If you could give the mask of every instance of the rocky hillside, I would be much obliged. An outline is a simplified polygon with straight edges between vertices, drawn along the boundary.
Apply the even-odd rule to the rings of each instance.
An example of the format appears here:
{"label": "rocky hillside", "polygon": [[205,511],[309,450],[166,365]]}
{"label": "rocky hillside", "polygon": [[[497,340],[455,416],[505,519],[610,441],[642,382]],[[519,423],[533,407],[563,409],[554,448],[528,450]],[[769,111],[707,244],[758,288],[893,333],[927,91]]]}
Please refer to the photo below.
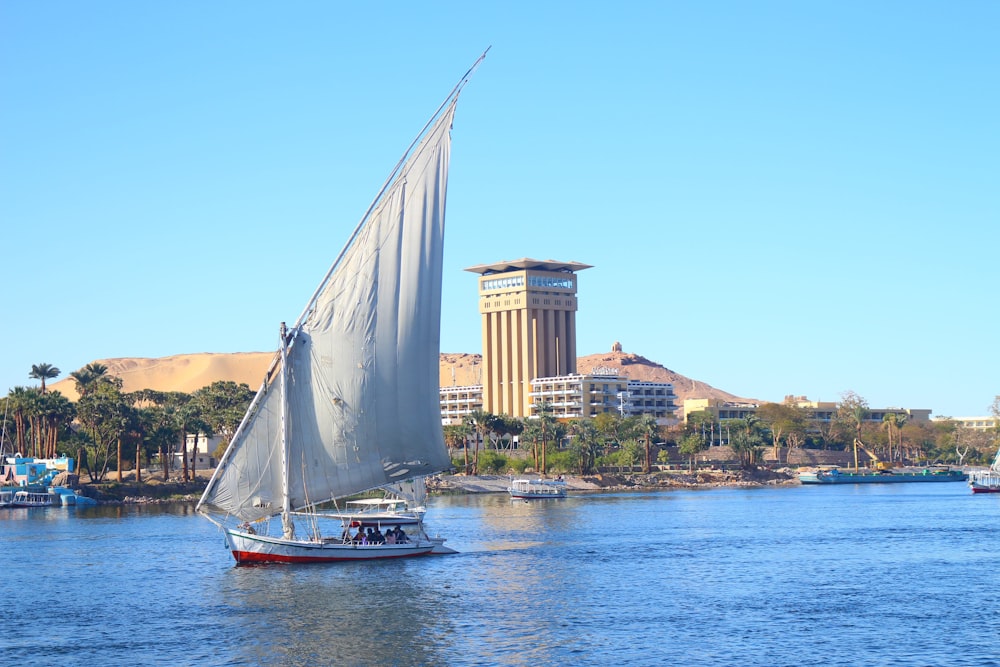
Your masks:
{"label": "rocky hillside", "polygon": [[[147,389],[163,391],[180,391],[190,393],[215,381],[226,380],[247,384],[255,391],[260,385],[266,371],[274,357],[274,352],[222,354],[207,353],[178,355],[160,358],[121,358],[96,360],[108,368],[108,374],[122,378],[124,391]],[[637,380],[673,383],[679,407],[685,398],[711,398],[723,400],[754,400],[741,398],[702,382],[684,376],[639,355],[616,351],[608,353],[590,355],[578,358],[577,373],[590,373],[597,369],[616,369],[621,376]],[[481,384],[482,357],[478,354],[442,353],[440,357],[440,386],[459,386]],[[78,398],[73,379],[68,378],[49,385],[51,389],[59,391],[72,400]]]}

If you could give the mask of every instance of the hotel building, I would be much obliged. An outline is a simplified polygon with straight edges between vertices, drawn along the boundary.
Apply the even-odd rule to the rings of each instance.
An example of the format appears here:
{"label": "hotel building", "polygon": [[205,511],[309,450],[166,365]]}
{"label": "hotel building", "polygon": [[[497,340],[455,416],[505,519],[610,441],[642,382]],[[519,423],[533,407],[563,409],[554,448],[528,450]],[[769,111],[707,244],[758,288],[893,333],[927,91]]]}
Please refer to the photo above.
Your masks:
{"label": "hotel building", "polygon": [[541,261],[523,258],[518,260],[470,267],[465,270],[479,274],[479,310],[482,319],[483,391],[483,409],[488,412],[523,418],[530,416],[531,382],[536,378],[561,376],[575,373],[577,356],[575,315],[577,308],[577,272],[592,267],[576,262]]}
{"label": "hotel building", "polygon": [[466,416],[478,410],[521,418],[534,417],[537,404],[547,402],[552,406],[555,417],[564,420],[614,412],[624,416],[651,414],[662,424],[670,423],[674,415],[676,396],[670,383],[643,382],[617,376],[617,369],[597,369],[589,375],[576,374],[576,349],[577,272],[592,267],[582,263],[524,258],[518,260],[470,267],[467,271],[479,274],[479,310],[482,321],[482,385],[440,387],[441,423],[448,425],[461,423]]}

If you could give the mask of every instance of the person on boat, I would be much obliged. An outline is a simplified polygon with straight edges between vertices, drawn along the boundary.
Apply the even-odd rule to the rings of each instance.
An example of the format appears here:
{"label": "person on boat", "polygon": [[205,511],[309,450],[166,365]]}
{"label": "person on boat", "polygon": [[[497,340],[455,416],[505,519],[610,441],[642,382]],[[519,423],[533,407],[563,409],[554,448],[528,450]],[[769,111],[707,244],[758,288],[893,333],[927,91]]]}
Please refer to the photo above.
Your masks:
{"label": "person on boat", "polygon": [[402,526],[397,526],[395,530],[396,536],[396,543],[399,544],[408,543],[408,538],[405,532],[401,527]]}
{"label": "person on boat", "polygon": [[364,544],[365,540],[365,536],[364,527],[359,525],[357,532],[354,536],[352,540],[355,544]]}
{"label": "person on boat", "polygon": [[377,526],[373,532],[373,533],[369,535],[369,542],[373,544],[385,544],[385,538]]}
{"label": "person on boat", "polygon": [[385,544],[396,544],[396,534],[394,529],[390,529],[386,531],[385,538]]}

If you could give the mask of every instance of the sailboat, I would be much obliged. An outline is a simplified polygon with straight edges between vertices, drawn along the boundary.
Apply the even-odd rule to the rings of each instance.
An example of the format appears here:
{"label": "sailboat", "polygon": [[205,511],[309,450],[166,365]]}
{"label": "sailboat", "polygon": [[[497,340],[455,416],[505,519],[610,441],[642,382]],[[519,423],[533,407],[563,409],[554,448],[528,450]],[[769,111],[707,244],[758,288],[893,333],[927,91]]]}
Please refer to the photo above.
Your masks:
{"label": "sailboat", "polygon": [[344,499],[444,471],[452,467],[444,441],[439,406],[440,319],[444,223],[452,123],[460,91],[486,55],[485,51],[451,92],[404,153],[293,326],[280,325],[278,351],[262,383],[197,505],[197,511],[221,528],[236,564],[326,562],[399,558],[456,552],[424,532],[422,511],[389,511],[373,519],[358,517]]}

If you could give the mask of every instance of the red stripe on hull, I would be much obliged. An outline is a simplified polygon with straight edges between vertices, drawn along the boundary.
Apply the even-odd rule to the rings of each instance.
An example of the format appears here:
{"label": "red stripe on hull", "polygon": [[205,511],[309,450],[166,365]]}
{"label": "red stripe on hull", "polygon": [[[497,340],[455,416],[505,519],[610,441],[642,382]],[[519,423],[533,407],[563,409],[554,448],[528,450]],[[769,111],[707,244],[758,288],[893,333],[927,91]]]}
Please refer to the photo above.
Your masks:
{"label": "red stripe on hull", "polygon": [[972,487],[972,493],[1000,493],[1000,488],[996,487],[991,487],[987,488],[981,487]]}
{"label": "red stripe on hull", "polygon": [[293,556],[234,551],[232,553],[238,565],[247,564],[290,563],[321,563],[372,560],[381,560],[418,557],[430,554],[432,549],[421,552],[387,556],[365,557],[327,557]]}

